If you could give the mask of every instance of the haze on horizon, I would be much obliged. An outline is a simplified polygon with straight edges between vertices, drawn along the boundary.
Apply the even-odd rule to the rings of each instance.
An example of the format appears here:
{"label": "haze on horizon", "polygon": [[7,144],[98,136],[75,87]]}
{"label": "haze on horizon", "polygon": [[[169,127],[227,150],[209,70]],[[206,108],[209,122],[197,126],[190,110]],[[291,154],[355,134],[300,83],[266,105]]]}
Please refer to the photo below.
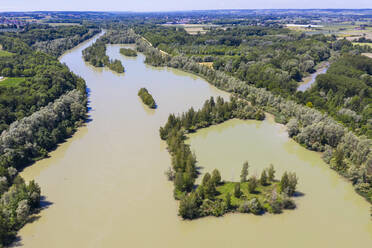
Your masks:
{"label": "haze on horizon", "polygon": [[301,1],[295,0],[253,0],[249,1],[245,0],[193,0],[184,1],[164,0],[158,0],[154,1],[142,0],[131,1],[125,0],[66,0],[62,1],[50,0],[1,0],[0,12],[13,11],[136,11],[140,12],[159,11],[204,10],[229,9],[319,9],[324,9],[328,8],[339,9],[353,9],[372,8],[372,4],[371,0],[340,1],[336,0],[325,1],[317,0],[305,0]]}

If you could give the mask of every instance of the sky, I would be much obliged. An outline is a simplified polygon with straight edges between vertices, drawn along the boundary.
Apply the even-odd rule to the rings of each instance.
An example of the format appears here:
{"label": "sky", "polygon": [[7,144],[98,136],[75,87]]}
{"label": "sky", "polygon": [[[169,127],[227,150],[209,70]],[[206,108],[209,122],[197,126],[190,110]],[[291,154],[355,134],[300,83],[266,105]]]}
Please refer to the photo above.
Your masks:
{"label": "sky", "polygon": [[372,0],[287,0],[180,0],[93,0],[0,0],[0,11],[33,11],[42,10],[65,11],[71,10],[76,11],[138,11],[142,12],[151,11],[165,11],[188,10],[225,9],[279,9],[296,8],[300,9],[307,8],[372,8]]}

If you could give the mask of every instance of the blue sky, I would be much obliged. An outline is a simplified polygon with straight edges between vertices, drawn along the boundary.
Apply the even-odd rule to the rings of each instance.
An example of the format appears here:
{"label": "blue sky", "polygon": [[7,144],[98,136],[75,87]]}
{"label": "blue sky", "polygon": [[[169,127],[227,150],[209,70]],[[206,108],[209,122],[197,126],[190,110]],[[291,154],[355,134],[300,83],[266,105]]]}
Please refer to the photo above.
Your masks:
{"label": "blue sky", "polygon": [[352,1],[348,0],[0,0],[0,11],[22,11],[45,10],[84,10],[107,11],[159,11],[180,10],[223,9],[246,9],[291,8],[372,8],[372,0],[356,0]]}

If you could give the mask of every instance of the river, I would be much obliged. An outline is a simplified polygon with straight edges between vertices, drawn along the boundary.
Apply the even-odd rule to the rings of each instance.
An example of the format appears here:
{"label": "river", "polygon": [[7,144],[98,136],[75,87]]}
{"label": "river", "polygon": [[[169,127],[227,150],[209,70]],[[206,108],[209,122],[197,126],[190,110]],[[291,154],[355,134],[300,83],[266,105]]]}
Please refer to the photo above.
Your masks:
{"label": "river", "polygon": [[324,62],[317,71],[304,78],[303,77],[303,82],[298,86],[297,90],[303,92],[310,88],[316,81],[316,77],[321,74],[325,74],[327,71],[330,65],[330,63],[328,62]]}
{"label": "river", "polygon": [[[68,65],[71,70],[85,79],[89,88],[90,121],[78,130],[74,136],[50,153],[50,158],[44,159],[25,169],[22,174],[26,181],[35,179],[41,186],[45,208],[34,221],[20,230],[17,245],[29,248],[58,248],[74,247],[78,248],[155,247],[312,247],[368,247],[372,245],[372,223],[369,219],[369,204],[354,192],[352,186],[327,167],[321,160],[319,154],[306,150],[288,138],[283,127],[275,123],[269,118],[262,122],[232,120],[217,126],[201,130],[190,136],[189,142],[205,172],[217,167],[221,170],[223,179],[238,178],[243,160],[250,160],[251,173],[260,172],[260,168],[271,162],[276,166],[278,176],[286,169],[297,172],[300,181],[299,189],[304,195],[295,199],[299,208],[277,216],[269,214],[261,216],[230,214],[222,218],[209,217],[192,221],[182,221],[177,215],[177,202],[172,198],[173,184],[167,181],[164,172],[170,165],[170,158],[164,142],[160,140],[158,130],[166,121],[169,113],[179,113],[191,107],[200,108],[205,100],[212,96],[222,96],[227,99],[229,95],[213,87],[203,80],[193,75],[169,68],[155,68],[144,64],[142,54],[135,58],[125,57],[119,54],[120,45],[109,45],[107,52],[110,58],[120,58],[127,71],[123,74],[116,74],[105,68],[97,69],[85,63],[80,52],[95,40],[90,40],[65,53],[60,60]],[[136,94],[141,87],[146,87],[153,96],[158,105],[157,110],[151,110],[144,106]]]}

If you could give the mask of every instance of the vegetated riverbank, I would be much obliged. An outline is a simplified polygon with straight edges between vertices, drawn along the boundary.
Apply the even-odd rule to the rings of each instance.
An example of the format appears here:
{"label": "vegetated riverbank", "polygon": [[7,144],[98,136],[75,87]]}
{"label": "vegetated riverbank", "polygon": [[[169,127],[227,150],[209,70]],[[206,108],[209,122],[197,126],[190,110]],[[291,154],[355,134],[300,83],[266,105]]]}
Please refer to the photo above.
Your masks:
{"label": "vegetated riverbank", "polygon": [[[212,215],[217,216],[221,216],[226,213],[237,211],[244,213],[250,212],[256,214],[261,214],[266,211],[273,213],[280,213],[284,209],[291,209],[295,208],[295,204],[289,197],[295,193],[297,182],[297,178],[295,174],[284,174],[280,182],[276,181],[274,176],[275,171],[272,166],[268,169],[263,170],[260,180],[253,176],[247,181],[248,171],[248,162],[243,165],[240,183],[224,181],[221,181],[221,176],[218,170],[215,169],[212,174],[206,173],[203,178],[201,185],[195,185],[195,181],[199,173],[196,164],[196,157],[191,152],[189,146],[184,143],[185,135],[190,132],[194,132],[201,128],[220,123],[233,118],[262,120],[265,116],[263,110],[245,104],[244,100],[239,100],[232,97],[230,102],[225,102],[220,96],[215,103],[214,98],[206,101],[201,110],[196,111],[192,108],[181,116],[177,117],[170,115],[165,126],[160,128],[159,132],[162,139],[167,141],[169,151],[172,157],[172,167],[166,173],[168,179],[174,182],[174,195],[175,199],[181,200],[179,207],[179,215],[186,219],[192,219]],[[257,188],[260,183],[261,187]]]}
{"label": "vegetated riverbank", "polygon": [[297,90],[300,91],[304,91],[311,87],[315,82],[318,75],[326,73],[330,65],[329,62],[324,62],[319,66],[315,72],[304,78],[303,79],[299,86]]}
{"label": "vegetated riverbank", "polygon": [[[124,76],[105,69],[93,67],[83,61],[81,51],[93,42],[89,41],[67,52],[61,59],[72,71],[85,79],[90,90],[90,122],[78,131],[74,136],[51,153],[49,157],[24,170],[21,175],[28,181],[34,179],[41,187],[50,207],[40,212],[38,219],[24,227],[19,233],[18,246],[30,248],[49,247],[59,248],[70,247],[116,247],[120,245],[142,247],[163,247],[166,239],[167,245],[180,247],[201,246],[223,248],[227,246],[242,247],[248,245],[264,247],[291,247],[304,246],[309,248],[319,246],[347,248],[356,243],[368,246],[372,243],[372,224],[366,216],[370,206],[354,192],[352,186],[327,167],[318,154],[305,149],[288,137],[287,133],[269,117],[262,121],[233,119],[187,135],[185,142],[196,155],[201,173],[210,172],[217,168],[225,180],[238,182],[242,163],[249,159],[249,177],[256,174],[259,179],[261,171],[273,163],[279,180],[285,171],[295,171],[299,178],[298,191],[306,194],[293,197],[297,206],[296,210],[276,215],[270,213],[260,217],[253,214],[227,214],[222,218],[208,217],[190,221],[183,221],[177,215],[179,202],[172,197],[173,184],[165,179],[164,172],[172,163],[164,141],[159,140],[159,127],[165,124],[170,113],[183,113],[192,106],[195,110],[202,108],[204,101],[211,96],[222,96],[228,102],[229,94],[214,87],[199,77],[173,68],[157,68],[144,64],[144,55],[139,53],[137,59],[120,56],[119,49],[127,45],[107,45],[107,53],[110,58],[120,59],[128,70]],[[155,96],[160,108],[155,111],[148,109],[137,96],[140,87],[146,87]],[[203,176],[199,175],[195,183],[200,184]],[[304,244],[310,232],[311,240]],[[143,233],[149,234],[143,240]],[[267,240],[267,233],[273,234]]]}
{"label": "vegetated riverbank", "polygon": [[[3,42],[5,48],[15,52],[5,66],[22,68],[17,63],[22,62],[22,66],[27,65],[16,72],[20,75],[28,74],[21,83],[5,86],[0,97],[5,97],[13,92],[23,92],[23,88],[29,89],[12,101],[20,109],[24,108],[26,110],[21,114],[25,115],[27,107],[30,114],[13,122],[0,134],[0,246],[10,244],[14,239],[18,230],[32,219],[32,215],[40,209],[41,189],[33,180],[27,184],[17,173],[37,161],[47,157],[49,152],[54,149],[67,138],[71,136],[84,121],[86,117],[87,107],[87,97],[85,81],[71,72],[54,57],[40,52],[35,52],[19,40],[1,37],[0,42]],[[29,106],[34,100],[39,104],[44,101],[44,106]],[[33,71],[39,67],[38,63],[43,63],[43,70]],[[29,90],[33,94],[26,94]],[[27,102],[23,99],[27,95]],[[9,110],[8,115],[13,113]],[[49,81],[45,79],[50,77]]]}
{"label": "vegetated riverbank", "polygon": [[145,62],[155,66],[167,66],[180,69],[200,76],[204,78],[209,82],[219,88],[233,93],[238,96],[251,102],[253,105],[262,107],[266,111],[275,115],[275,120],[280,123],[287,124],[288,132],[291,137],[308,149],[323,152],[324,161],[330,164],[330,167],[349,179],[354,186],[357,192],[370,202],[372,202],[372,164],[371,141],[364,137],[359,137],[350,131],[327,115],[317,110],[297,104],[280,96],[277,96],[264,89],[251,86],[237,79],[222,72],[213,70],[196,62],[191,58],[180,56],[171,57],[160,52],[145,42],[141,38],[137,38],[137,44],[138,50],[144,52],[146,56]]}

